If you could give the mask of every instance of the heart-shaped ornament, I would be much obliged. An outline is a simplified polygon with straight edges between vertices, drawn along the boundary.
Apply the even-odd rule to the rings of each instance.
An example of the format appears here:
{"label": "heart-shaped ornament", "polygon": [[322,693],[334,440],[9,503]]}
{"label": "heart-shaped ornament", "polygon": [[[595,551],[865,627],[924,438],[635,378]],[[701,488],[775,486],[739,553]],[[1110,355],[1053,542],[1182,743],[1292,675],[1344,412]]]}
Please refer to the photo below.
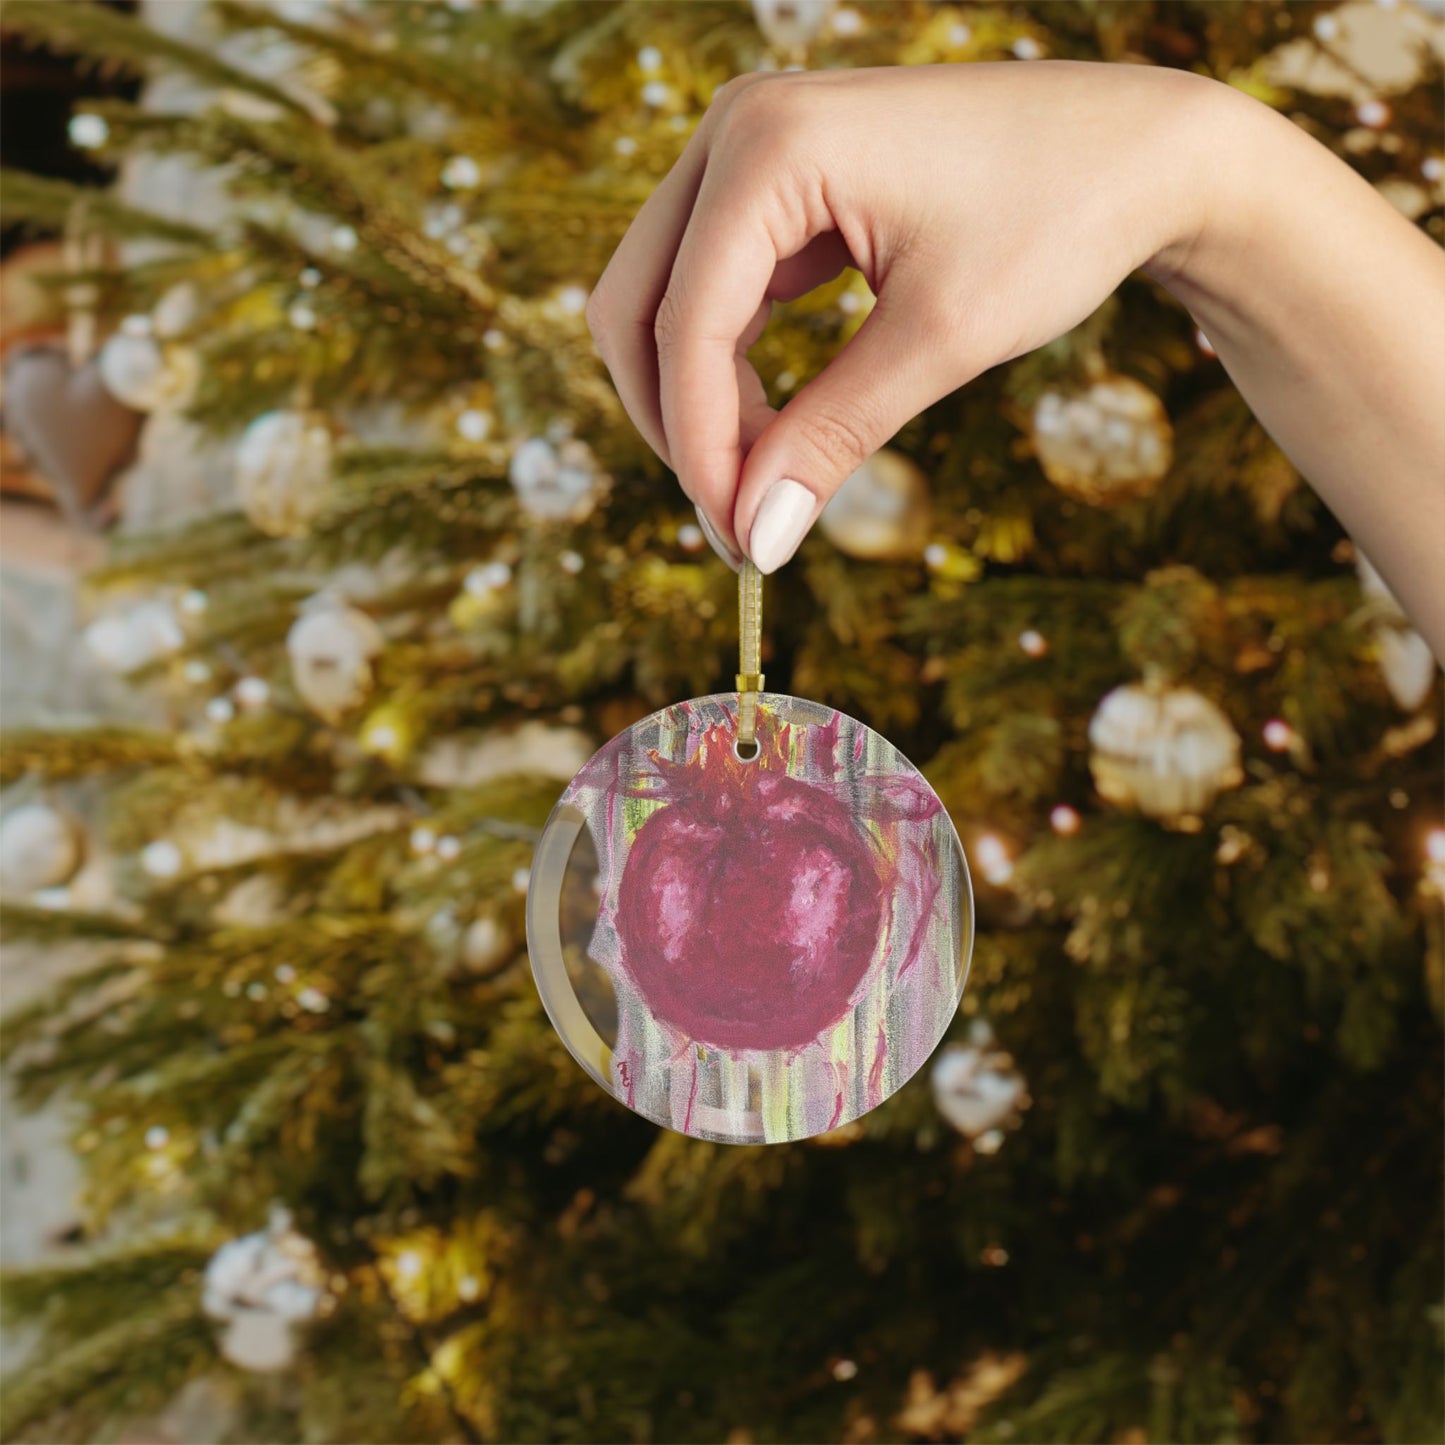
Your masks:
{"label": "heart-shaped ornament", "polygon": [[62,348],[47,346],[17,350],[6,359],[4,373],[5,427],[54,491],[59,504],[72,524],[91,524],[95,507],[122,466],[132,457],[144,416],[117,401],[105,387],[94,359],[74,367]]}

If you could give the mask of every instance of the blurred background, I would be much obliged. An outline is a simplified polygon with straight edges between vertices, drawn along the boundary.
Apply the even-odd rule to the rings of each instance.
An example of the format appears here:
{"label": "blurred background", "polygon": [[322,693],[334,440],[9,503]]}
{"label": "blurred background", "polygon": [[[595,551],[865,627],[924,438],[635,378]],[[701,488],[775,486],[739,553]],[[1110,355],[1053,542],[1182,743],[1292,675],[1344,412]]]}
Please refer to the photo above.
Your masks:
{"label": "blurred background", "polygon": [[[1139,276],[1076,330],[933,407],[855,474],[768,595],[768,684],[839,707],[893,739],[944,797],[972,862],[981,924],[964,1005],[933,1063],[879,1110],[796,1146],[723,1147],[653,1129],[594,1086],[552,1033],[529,977],[522,920],[533,842],[566,779],[611,735],[657,707],[732,684],[736,579],[708,550],[680,491],[628,425],[588,339],[582,309],[613,247],[724,81],[747,69],[1077,59],[1187,67],[1245,89],[1331,147],[1427,234],[1445,239],[1440,4],[1247,0],[973,4],[493,0],[11,0],[5,5],[0,879],[4,903],[3,1438],[204,1444],[213,1441],[1421,1441],[1442,1439],[1441,1022],[1445,843],[1437,667],[1373,571],[1250,415],[1186,312]],[[781,312],[753,354],[780,405],[862,324],[873,298],[850,272]]]}

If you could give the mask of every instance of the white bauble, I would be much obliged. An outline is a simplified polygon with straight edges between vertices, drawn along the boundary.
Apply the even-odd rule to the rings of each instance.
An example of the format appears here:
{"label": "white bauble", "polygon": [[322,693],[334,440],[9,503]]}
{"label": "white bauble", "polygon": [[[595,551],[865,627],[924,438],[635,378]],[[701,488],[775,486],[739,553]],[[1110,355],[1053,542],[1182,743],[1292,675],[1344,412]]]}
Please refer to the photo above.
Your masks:
{"label": "white bauble", "polygon": [[66,884],[79,869],[84,853],[83,832],[72,818],[47,804],[38,802],[23,805],[8,812],[0,821],[0,886],[13,893],[31,893]]}
{"label": "white bauble", "polygon": [[751,0],[756,22],[760,30],[771,45],[792,55],[802,52],[818,37],[835,7],[835,0]]}
{"label": "white bauble", "polygon": [[296,1343],[290,1322],[270,1311],[240,1308],[228,1320],[219,1342],[220,1353],[226,1360],[240,1368],[256,1374],[274,1373],[290,1368],[296,1359]]}
{"label": "white bauble", "polygon": [[149,599],[97,619],[86,627],[83,637],[87,650],[105,666],[121,674],[132,672],[172,654],[184,645],[185,635],[170,603],[159,599]]}
{"label": "white bauble", "polygon": [[931,510],[928,483],[922,471],[911,460],[899,453],[886,448],[877,451],[845,480],[821,513],[818,525],[826,537],[845,554],[859,559],[893,561],[914,559],[921,555],[928,540]]}
{"label": "white bauble", "polygon": [[226,1243],[209,1260],[204,1274],[202,1305],[207,1315],[228,1325],[219,1343],[223,1355],[237,1365],[259,1373],[283,1369],[293,1361],[295,1350],[294,1326],[317,1317],[325,1297],[322,1270],[314,1245],[292,1228],[285,1210],[274,1210],[267,1228]]}
{"label": "white bauble", "polygon": [[1032,418],[1034,447],[1044,473],[1054,485],[1067,494],[1094,505],[1104,505],[1152,494],[1172,463],[1173,432],[1160,398],[1140,383],[1123,375],[1108,375],[1075,393],[1048,392],[1038,399]]}
{"label": "white bauble", "polygon": [[1366,598],[1377,604],[1379,619],[1373,634],[1380,665],[1387,687],[1395,701],[1403,710],[1413,711],[1423,704],[1433,685],[1437,664],[1428,644],[1409,624],[1406,615],[1378,572],[1364,555],[1357,552],[1357,570],[1362,592]]}
{"label": "white bauble", "polygon": [[930,1076],[935,1105],[948,1124],[972,1140],[1015,1122],[1030,1102],[1026,1082],[1008,1054],[996,1046],[990,1028],[980,1021],[973,1027],[969,1044],[950,1044],[936,1058]]}
{"label": "white bauble", "polygon": [[258,530],[274,537],[302,535],[325,506],[329,493],[334,446],[333,433],[324,412],[285,410],[262,414],[246,428],[236,452],[236,470],[238,494],[245,513]]}
{"label": "white bauble", "polygon": [[1236,786],[1244,779],[1240,763],[1240,737],[1220,707],[1190,688],[1130,684],[1115,689],[1103,699],[1089,725],[1090,765],[1099,794],[1110,802],[1160,820],[1174,821],[1203,812],[1220,791]]}
{"label": "white bauble", "polygon": [[568,438],[555,445],[550,439],[538,437],[521,442],[513,454],[509,467],[509,478],[523,508],[534,517],[547,520],[560,519],[579,520],[592,510],[604,480],[591,450],[582,441]]}
{"label": "white bauble", "polygon": [[164,345],[151,334],[132,334],[123,331],[109,338],[102,347],[97,360],[98,370],[106,389],[122,404],[143,412],[183,407],[189,402],[199,376],[199,361],[193,349],[180,345]]}
{"label": "white bauble", "polygon": [[495,972],[512,957],[514,941],[510,933],[491,915],[482,915],[473,921],[466,930],[462,943],[462,961],[471,972],[484,976]]}
{"label": "white bauble", "polygon": [[309,708],[326,721],[334,722],[366,699],[372,687],[372,659],[381,652],[385,642],[377,625],[368,615],[336,599],[324,596],[313,599],[288,632],[287,647],[294,686]]}

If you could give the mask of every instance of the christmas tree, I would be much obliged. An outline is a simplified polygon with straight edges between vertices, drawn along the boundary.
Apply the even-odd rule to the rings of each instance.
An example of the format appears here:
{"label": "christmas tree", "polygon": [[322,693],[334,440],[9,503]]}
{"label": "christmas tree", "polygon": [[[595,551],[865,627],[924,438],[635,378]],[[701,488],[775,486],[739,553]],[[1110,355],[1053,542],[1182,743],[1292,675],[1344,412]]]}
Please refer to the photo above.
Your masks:
{"label": "christmas tree", "polygon": [[[1073,58],[1187,66],[1276,105],[1442,237],[1440,25],[1422,9],[1303,3],[550,3],[546,0],[191,5],[189,34],[91,3],[9,0],[4,22],[38,44],[152,80],[151,101],[89,105],[71,135],[100,156],[188,157],[215,199],[182,215],[31,176],[5,176],[7,216],[124,241],[123,259],[69,278],[109,333],[98,366],[120,401],[237,443],[231,505],[179,527],[119,531],[92,589],[92,646],[154,697],[167,725],[12,734],[3,749],[9,937],[85,943],[90,963],[6,1022],[6,1057],[26,1100],[71,1100],[87,1179],[85,1236],[46,1266],[7,1277],[7,1314],[39,1335],[3,1392],[6,1439],[93,1440],[157,1412],[191,1380],[220,1380],[234,1440],[1424,1440],[1441,1438],[1442,782],[1434,663],[1350,542],[1248,411],[1177,301],[1136,276],[1080,327],[931,408],[849,481],[795,561],[768,583],[768,684],[862,718],[925,768],[973,860],[980,926],[964,1006],[932,1069],[848,1127],[796,1145],[723,1147],[652,1128],[593,1085],[550,1029],[528,970],[522,917],[533,843],[567,776],[608,736],[660,706],[732,686],[737,580],[709,551],[679,490],[624,418],[582,318],[589,286],[721,83],[747,69]],[[753,354],[779,405],[857,330],[873,299],[851,272],[781,311]],[[65,890],[82,852],[66,799],[103,779],[108,892]],[[1393,70],[1376,76],[1355,42],[1395,24]],[[154,96],[178,75],[203,99],[167,110]]]}

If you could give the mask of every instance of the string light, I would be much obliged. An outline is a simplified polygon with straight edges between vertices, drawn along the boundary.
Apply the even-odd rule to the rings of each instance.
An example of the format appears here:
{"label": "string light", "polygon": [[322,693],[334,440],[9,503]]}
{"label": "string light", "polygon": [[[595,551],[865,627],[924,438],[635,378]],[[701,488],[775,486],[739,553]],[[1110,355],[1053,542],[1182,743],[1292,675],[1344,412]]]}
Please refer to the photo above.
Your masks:
{"label": "string light", "polygon": [[462,847],[459,839],[451,835],[447,835],[438,839],[436,847],[437,857],[444,861],[453,861],[461,855]]}
{"label": "string light", "polygon": [[1061,836],[1071,836],[1077,833],[1081,825],[1081,815],[1072,807],[1066,804],[1059,804],[1052,809],[1050,815],[1050,823],[1054,832]]}
{"label": "string light", "polygon": [[530,878],[530,868],[519,868],[513,872],[511,881],[513,889],[520,894],[525,894],[528,890]]}
{"label": "string light", "polygon": [[1371,129],[1381,129],[1389,123],[1391,116],[1390,108],[1384,101],[1372,98],[1360,102],[1356,107],[1355,114],[1360,124]]}
{"label": "string light", "polygon": [[234,689],[235,700],[246,710],[255,710],[265,706],[270,697],[270,688],[268,683],[258,676],[248,675],[238,680]]}
{"label": "string light", "polygon": [[277,982],[287,985],[295,981],[297,975],[294,966],[287,963],[283,963],[274,968],[273,975]]}
{"label": "string light", "polygon": [[441,183],[450,190],[472,190],[479,186],[482,178],[481,168],[475,159],[469,156],[461,155],[452,157],[445,163],[441,172]]}
{"label": "string light", "polygon": [[699,550],[705,541],[704,535],[700,527],[688,522],[679,528],[677,538],[679,546],[685,550],[691,552]]}
{"label": "string light", "polygon": [[297,1001],[303,1010],[313,1013],[324,1013],[330,1008],[330,1001],[326,994],[313,986],[308,985],[302,988],[297,995]]}
{"label": "string light", "polygon": [[1263,741],[1270,750],[1277,752],[1287,751],[1294,742],[1295,733],[1288,723],[1281,719],[1276,718],[1268,721],[1262,728]]}
{"label": "string light", "polygon": [[564,315],[579,316],[584,314],[589,297],[589,293],[585,287],[579,284],[573,284],[562,287],[556,294],[556,303]]}
{"label": "string light", "polygon": [[434,831],[428,827],[420,826],[413,829],[410,835],[410,847],[412,852],[420,856],[432,852],[436,845],[437,837]]}
{"label": "string light", "polygon": [[832,1368],[832,1372],[834,1379],[840,1382],[849,1382],[858,1375],[858,1367],[855,1361],[848,1359],[839,1359]]}
{"label": "string light", "polygon": [[637,62],[640,69],[645,72],[650,73],[660,70],[663,63],[662,52],[656,46],[648,45],[640,49],[637,55]]}
{"label": "string light", "polygon": [[512,570],[509,564],[497,560],[471,569],[464,580],[464,589],[472,596],[483,596],[506,587],[512,577]]}
{"label": "string light", "polygon": [[363,746],[370,752],[381,754],[390,752],[398,746],[400,738],[396,728],[385,722],[368,727],[363,735]]}
{"label": "string light", "polygon": [[398,1277],[404,1280],[413,1280],[422,1272],[423,1262],[421,1256],[417,1251],[408,1249],[399,1253],[396,1258],[396,1268]]}
{"label": "string light", "polygon": [[140,859],[143,870],[152,877],[160,879],[169,879],[179,874],[183,865],[183,859],[179,848],[173,843],[167,840],[157,840],[147,845],[142,852]]}
{"label": "string light", "polygon": [[158,1151],[166,1146],[170,1138],[168,1129],[160,1125],[152,1125],[145,1131],[144,1140],[146,1146],[149,1150]]}
{"label": "string light", "polygon": [[458,434],[467,442],[478,443],[486,440],[491,431],[492,419],[489,413],[475,408],[469,408],[462,411],[458,416],[455,423]]}
{"label": "string light", "polygon": [[1038,630],[1030,628],[1020,633],[1018,639],[1018,645],[1025,654],[1031,658],[1038,659],[1046,655],[1049,650],[1049,644],[1046,638]]}
{"label": "string light", "polygon": [[342,225],[333,229],[330,236],[330,243],[333,249],[339,252],[346,253],[355,252],[359,243],[358,234],[354,228],[348,225]]}
{"label": "string light", "polygon": [[235,717],[235,706],[229,698],[223,697],[216,697],[206,702],[205,711],[207,719],[215,725],[223,725],[230,722]]}
{"label": "string light", "polygon": [[101,148],[108,142],[110,134],[108,123],[98,114],[83,112],[73,116],[68,123],[68,134],[71,144],[80,149],[92,150]]}

